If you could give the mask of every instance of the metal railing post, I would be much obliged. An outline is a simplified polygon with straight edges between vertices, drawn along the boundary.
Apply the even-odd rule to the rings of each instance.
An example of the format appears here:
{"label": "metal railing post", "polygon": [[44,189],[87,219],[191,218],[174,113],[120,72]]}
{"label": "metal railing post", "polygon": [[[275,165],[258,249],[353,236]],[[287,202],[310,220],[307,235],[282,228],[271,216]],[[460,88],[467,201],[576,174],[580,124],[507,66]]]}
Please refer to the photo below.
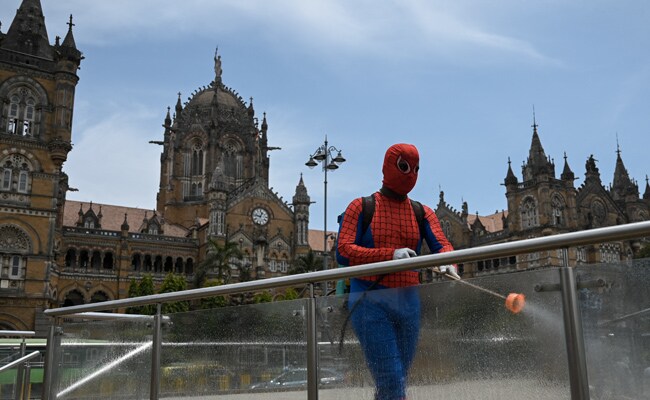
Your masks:
{"label": "metal railing post", "polygon": [[564,325],[567,354],[571,395],[571,400],[589,400],[590,397],[589,392],[586,357],[579,305],[575,273],[574,269],[569,267],[568,262],[568,249],[565,247],[561,249],[563,258],[563,268],[559,268]]}
{"label": "metal railing post", "polygon": [[58,386],[58,359],[60,355],[61,347],[61,339],[62,327],[59,326],[59,318],[55,318],[54,322],[50,327],[47,340],[46,353],[44,367],[44,373],[42,395],[42,400],[54,400],[57,398],[56,394],[56,390]]}
{"label": "metal railing post", "polygon": [[314,291],[314,283],[309,283],[309,291],[310,295],[307,301],[307,311],[306,315],[307,329],[307,394],[307,400],[318,400],[318,388],[319,384],[318,369],[318,343],[316,321],[316,303]]}
{"label": "metal railing post", "polygon": [[150,387],[150,400],[158,400],[159,396],[160,382],[160,368],[162,333],[162,317],[161,312],[162,308],[162,304],[158,302],[156,314],[154,318],[152,344],[151,378]]}
{"label": "metal railing post", "polygon": [[[16,384],[14,396],[15,400],[21,400],[22,392],[24,381],[24,367],[21,363],[21,365],[17,367],[16,378]],[[26,345],[25,338],[23,338],[21,344],[20,343],[19,358],[25,357],[26,352]]]}
{"label": "metal railing post", "polygon": [[28,362],[25,366],[24,371],[23,387],[22,394],[22,399],[25,400],[29,400],[30,398],[31,386],[31,368]]}

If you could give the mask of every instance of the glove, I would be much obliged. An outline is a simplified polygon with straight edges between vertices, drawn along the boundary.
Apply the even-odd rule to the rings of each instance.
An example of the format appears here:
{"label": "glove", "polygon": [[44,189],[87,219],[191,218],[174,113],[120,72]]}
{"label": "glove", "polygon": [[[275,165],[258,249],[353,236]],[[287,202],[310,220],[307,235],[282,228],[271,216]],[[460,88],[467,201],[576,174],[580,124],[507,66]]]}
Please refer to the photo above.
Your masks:
{"label": "glove", "polygon": [[446,265],[444,266],[440,266],[439,269],[442,274],[446,274],[450,275],[453,279],[459,280],[461,279],[459,275],[457,274],[456,267],[453,265]]}
{"label": "glove", "polygon": [[413,250],[409,248],[401,248],[395,250],[393,256],[393,260],[402,259],[413,257],[417,256],[417,253]]}

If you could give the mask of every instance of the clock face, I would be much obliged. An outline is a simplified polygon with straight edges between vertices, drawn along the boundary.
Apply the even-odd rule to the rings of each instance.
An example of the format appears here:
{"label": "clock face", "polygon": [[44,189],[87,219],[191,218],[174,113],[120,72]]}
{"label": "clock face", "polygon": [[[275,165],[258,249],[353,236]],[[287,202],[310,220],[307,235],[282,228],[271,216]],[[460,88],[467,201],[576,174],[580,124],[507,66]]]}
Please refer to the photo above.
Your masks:
{"label": "clock face", "polygon": [[254,223],[260,225],[264,225],[268,223],[269,219],[269,215],[267,211],[265,209],[261,208],[257,208],[253,210],[252,215],[252,219]]}

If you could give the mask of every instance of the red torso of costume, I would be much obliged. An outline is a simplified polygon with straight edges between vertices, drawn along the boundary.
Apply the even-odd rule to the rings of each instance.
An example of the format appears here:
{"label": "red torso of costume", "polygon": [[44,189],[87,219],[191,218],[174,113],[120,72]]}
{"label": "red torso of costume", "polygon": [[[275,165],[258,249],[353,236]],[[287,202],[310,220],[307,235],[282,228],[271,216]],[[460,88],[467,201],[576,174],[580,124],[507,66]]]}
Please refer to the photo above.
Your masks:
{"label": "red torso of costume", "polygon": [[[375,200],[375,210],[369,228],[370,236],[366,235],[366,239],[355,245],[359,218],[362,208],[362,199],[358,198],[351,202],[344,215],[338,239],[338,253],[348,259],[351,266],[383,261],[392,260],[395,249],[406,248],[417,249],[421,236],[416,217],[409,199],[398,200],[387,197],[379,192],[374,194]],[[425,222],[425,233],[424,237],[433,253],[451,251],[453,248],[442,232],[439,222],[434,212],[428,207],[423,205]],[[399,287],[415,285],[419,283],[419,275],[417,271],[403,271],[390,274],[381,280],[380,284],[389,287]],[[373,281],[378,280],[378,276],[369,276],[361,279]]]}

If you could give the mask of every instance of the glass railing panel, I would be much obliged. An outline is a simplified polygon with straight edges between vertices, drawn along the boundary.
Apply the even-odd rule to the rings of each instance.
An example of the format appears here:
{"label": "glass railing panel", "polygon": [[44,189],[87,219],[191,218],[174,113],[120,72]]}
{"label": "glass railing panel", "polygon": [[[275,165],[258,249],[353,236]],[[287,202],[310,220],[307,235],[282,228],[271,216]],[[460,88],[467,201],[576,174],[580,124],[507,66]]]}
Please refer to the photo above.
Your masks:
{"label": "glass railing panel", "polygon": [[[43,373],[43,355],[19,366],[0,371],[0,400],[13,400],[20,397],[16,397],[16,393],[24,394],[30,398],[41,398]],[[0,367],[7,364],[0,362]]]}
{"label": "glass railing panel", "polygon": [[[559,274],[556,268],[549,269],[483,276],[466,281],[492,293],[455,281],[438,281],[413,288],[420,302],[421,312],[418,344],[408,379],[407,398],[500,399],[510,396],[531,399],[557,399],[570,397],[560,291],[539,289],[559,286]],[[374,399],[374,383],[366,364],[366,360],[350,322],[344,330],[344,345],[339,347],[341,332],[348,313],[355,305],[346,303],[347,297],[318,298],[320,364],[321,370],[330,368],[343,374],[343,383],[320,390],[320,399]],[[526,297],[526,305],[520,313],[514,314],[505,308],[504,297],[511,293],[523,293]],[[408,306],[403,303],[395,306],[402,311]],[[395,295],[400,289],[385,289]]]}
{"label": "glass railing panel", "polygon": [[60,350],[56,358],[56,369],[53,382],[57,399],[149,399],[151,372],[152,319],[71,322],[63,326]]}
{"label": "glass railing panel", "polygon": [[[16,367],[10,368],[0,372],[0,400],[12,400],[16,398],[14,393],[21,393],[21,388],[18,382],[19,369]],[[0,362],[0,368],[2,365]]]}
{"label": "glass railing panel", "polygon": [[577,280],[580,288],[579,294],[590,390],[593,399],[650,399],[650,258],[612,264],[601,264],[587,265],[577,268]]}
{"label": "glass railing panel", "polygon": [[227,307],[180,313],[170,314],[171,325],[163,329],[163,338],[161,358],[161,398],[176,398],[192,396],[215,396],[239,393],[244,398],[285,399],[288,391],[295,398],[306,398],[306,314],[307,300],[299,299],[233,307]]}

